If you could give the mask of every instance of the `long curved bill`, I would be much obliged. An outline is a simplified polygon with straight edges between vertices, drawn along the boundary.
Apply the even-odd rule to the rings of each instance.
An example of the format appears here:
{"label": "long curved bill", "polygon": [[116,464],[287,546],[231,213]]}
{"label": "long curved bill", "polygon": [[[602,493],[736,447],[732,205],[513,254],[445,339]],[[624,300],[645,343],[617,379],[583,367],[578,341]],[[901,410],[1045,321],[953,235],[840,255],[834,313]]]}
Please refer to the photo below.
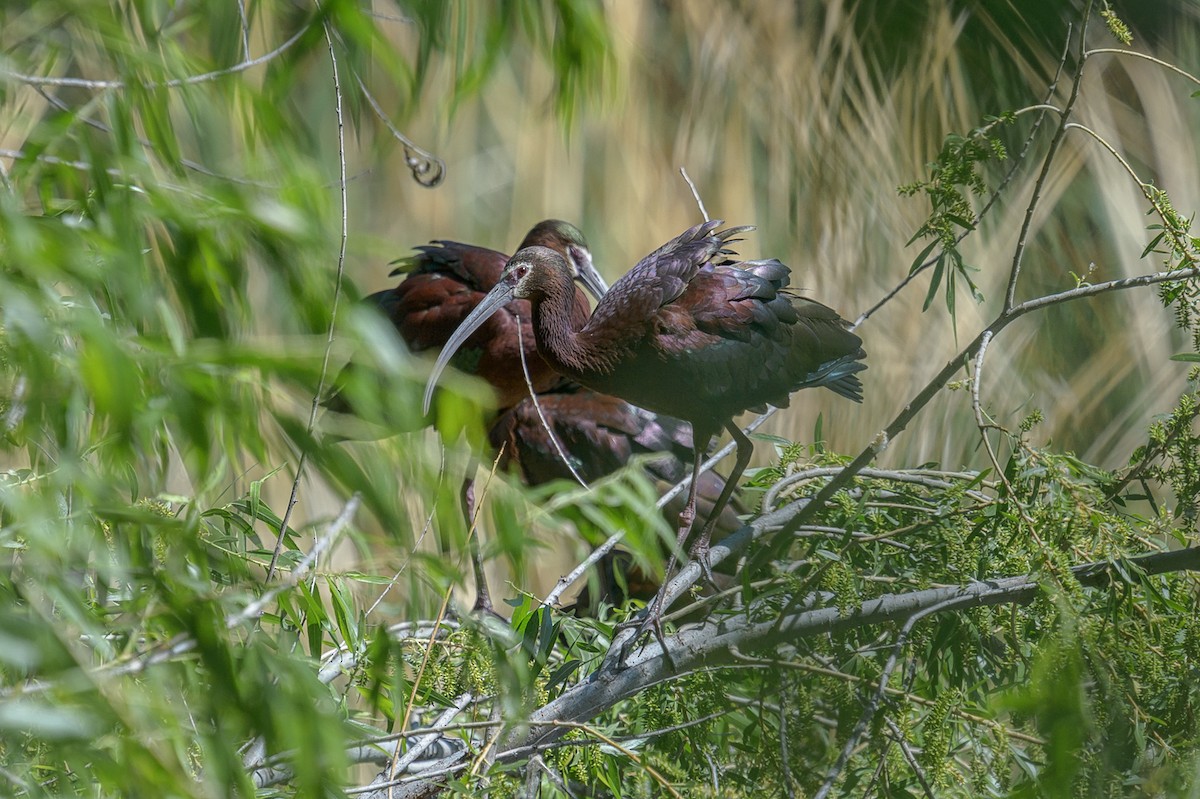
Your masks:
{"label": "long curved bill", "polygon": [[608,290],[608,286],[594,266],[590,252],[581,248],[572,248],[571,254],[578,273],[577,277],[586,289],[598,303]]}
{"label": "long curved bill", "polygon": [[427,383],[423,401],[422,412],[424,416],[429,413],[432,397],[437,381],[456,352],[476,330],[503,306],[513,299],[513,287],[501,282],[493,288],[459,326],[444,346],[436,361]]}

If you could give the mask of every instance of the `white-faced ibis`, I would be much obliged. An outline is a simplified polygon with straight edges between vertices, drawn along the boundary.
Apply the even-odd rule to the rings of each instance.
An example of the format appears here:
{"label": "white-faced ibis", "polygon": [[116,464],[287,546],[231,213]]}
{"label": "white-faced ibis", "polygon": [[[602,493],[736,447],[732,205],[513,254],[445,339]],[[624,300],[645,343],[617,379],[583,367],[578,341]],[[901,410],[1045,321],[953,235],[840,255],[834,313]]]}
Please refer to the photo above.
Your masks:
{"label": "white-faced ibis", "polygon": [[[769,404],[786,408],[792,391],[823,385],[850,399],[861,401],[862,387],[856,373],[866,368],[860,340],[836,312],[785,288],[790,270],[777,260],[734,261],[725,246],[746,227],[715,230],[723,223],[714,220],[691,228],[646,257],[610,288],[589,318],[581,321],[573,306],[570,268],[560,254],[543,247],[527,247],[513,255],[498,282],[446,344],[426,387],[426,408],[438,377],[458,347],[513,297],[530,300],[538,352],[556,371],[593,390],[620,397],[637,406],[692,422],[695,441],[707,441],[724,427],[737,442],[737,463],[712,513],[721,513],[752,455],[752,444],[732,421],[737,414]],[[683,547],[695,517],[697,481],[693,480],[685,510],[680,515],[679,545]],[[691,553],[707,568],[707,551],[714,519],[711,515]],[[704,452],[695,448],[692,477],[698,475]]]}
{"label": "white-faced ibis", "polygon": [[[390,320],[411,353],[440,350],[488,292],[496,285],[510,256],[495,250],[454,241],[440,240],[415,248],[417,254],[396,262],[400,265],[390,274],[406,276],[397,286],[368,296],[364,301],[373,304]],[[493,387],[500,410],[516,404],[529,394],[522,369],[522,349],[534,390],[543,391],[565,382],[536,352],[529,302],[515,299],[466,341],[456,367],[485,380]],[[568,222],[552,219],[540,222],[529,231],[519,247],[540,246],[556,253],[566,263],[572,279],[582,284],[598,299],[608,288],[594,267],[589,249],[581,230]],[[477,587],[475,610],[493,611],[476,540],[472,538],[472,558]],[[468,526],[474,515],[473,479],[465,479],[460,496]],[[588,303],[576,288],[572,297],[572,314],[582,319],[587,317]],[[349,410],[343,400],[328,403],[336,410]],[[517,333],[518,325],[522,328],[520,340]]]}

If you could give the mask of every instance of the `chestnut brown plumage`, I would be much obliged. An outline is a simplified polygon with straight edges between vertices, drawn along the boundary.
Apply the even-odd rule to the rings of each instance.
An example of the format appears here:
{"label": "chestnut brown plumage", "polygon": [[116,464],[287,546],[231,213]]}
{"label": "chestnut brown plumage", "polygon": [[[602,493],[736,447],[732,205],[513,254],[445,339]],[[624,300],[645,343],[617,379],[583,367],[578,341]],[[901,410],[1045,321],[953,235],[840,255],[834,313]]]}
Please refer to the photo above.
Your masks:
{"label": "chestnut brown plumage", "polygon": [[[516,471],[527,485],[536,486],[556,480],[574,480],[571,470],[589,484],[616,471],[638,456],[651,456],[644,460],[645,473],[665,491],[688,476],[694,446],[690,424],[638,408],[612,396],[601,394],[573,385],[537,396],[541,414],[528,397],[499,416],[489,431],[489,441],[500,454],[499,467]],[[630,554],[615,550],[597,564],[596,591],[582,590],[572,608],[579,613],[594,612],[601,603],[619,604],[626,598],[647,599],[655,593],[659,582],[636,567]],[[710,511],[725,489],[725,480],[714,471],[702,473],[697,492],[697,505],[701,512]],[[718,516],[714,531],[717,540],[741,528],[737,513],[741,508],[732,500]],[[686,503],[681,495],[663,507],[664,515],[677,516]],[[571,465],[564,462],[548,431],[559,440]]]}
{"label": "chestnut brown plumage", "polygon": [[[792,391],[821,385],[860,402],[862,387],[856,373],[866,368],[860,340],[834,311],[785,288],[791,270],[777,260],[735,261],[727,247],[746,226],[717,231],[722,222],[712,221],[693,227],[649,255],[612,286],[584,322],[572,310],[570,270],[561,255],[541,246],[522,249],[509,261],[498,282],[446,344],[427,385],[425,403],[427,408],[437,379],[456,349],[497,310],[515,297],[530,300],[538,351],[555,370],[592,390],[617,396],[635,405],[691,422],[696,441],[705,441],[725,427],[737,442],[736,465],[712,513],[721,512],[752,455],[752,444],[732,421],[736,414],[768,404],[786,408]],[[694,479],[680,522],[679,545],[686,543],[695,516],[697,483]],[[707,549],[715,516],[711,516],[691,552],[707,567]],[[698,475],[703,452],[696,448],[692,476]]]}

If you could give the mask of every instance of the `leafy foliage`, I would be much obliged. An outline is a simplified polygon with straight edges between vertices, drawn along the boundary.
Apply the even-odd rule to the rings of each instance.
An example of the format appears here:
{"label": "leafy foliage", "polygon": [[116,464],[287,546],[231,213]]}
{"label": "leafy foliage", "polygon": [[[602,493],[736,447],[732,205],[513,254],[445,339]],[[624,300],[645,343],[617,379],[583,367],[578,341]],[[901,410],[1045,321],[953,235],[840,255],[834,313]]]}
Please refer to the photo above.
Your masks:
{"label": "leafy foliage", "polygon": [[[422,57],[453,44],[428,35],[413,64],[398,55],[360,3],[334,2],[278,10],[259,4],[150,2],[99,6],[66,2],[7,7],[0,15],[5,61],[1,92],[7,149],[0,193],[0,539],[7,554],[0,570],[0,742],[8,795],[253,795],[256,789],[239,747],[256,739],[264,751],[294,753],[288,784],[298,796],[338,791],[346,775],[347,703],[318,678],[312,660],[332,647],[377,654],[376,670],[387,662],[388,646],[365,621],[360,596],[376,577],[334,576],[299,585],[312,535],[326,530],[329,518],[284,522],[280,494],[298,468],[345,500],[355,491],[393,544],[412,550],[416,536],[398,484],[453,504],[437,479],[438,460],[393,439],[348,447],[311,426],[310,409],[352,341],[378,354],[381,380],[368,387],[379,422],[396,423],[394,404],[416,408],[414,366],[364,314],[341,303],[337,350],[325,344],[337,310],[339,209],[327,183],[336,155],[322,129],[300,123],[311,92],[310,69],[328,70],[331,49],[358,124],[370,126],[356,82],[384,80],[418,92]],[[569,54],[598,52],[592,5],[565,10],[526,8],[525,30],[548,59],[565,48],[559,103],[570,108],[591,85],[590,61]],[[279,535],[287,590],[263,613],[251,613]],[[412,581],[411,608],[427,606],[461,574],[451,569]],[[522,35],[502,21],[493,25],[489,53]],[[484,64],[455,94],[478,91],[490,70]],[[423,24],[450,18],[441,3],[425,8]],[[402,682],[387,696],[403,709]],[[265,41],[263,67],[250,59]]]}
{"label": "leafy foliage", "polygon": [[[985,193],[986,182],[978,167],[994,159],[1003,161],[1007,152],[1001,140],[990,132],[998,124],[1013,122],[1012,115],[990,120],[987,125],[967,135],[951,134],[946,137],[936,160],[929,165],[930,175],[927,179],[899,186],[901,196],[925,195],[933,211],[907,244],[927,238],[932,240],[915,258],[910,269],[910,276],[932,266],[933,272],[924,305],[927,311],[944,280],[945,303],[953,316],[955,310],[956,280],[964,281],[974,299],[981,302],[983,297],[969,275],[973,268],[965,262],[958,246],[962,238],[976,228],[977,218],[969,196]],[[925,260],[936,251],[933,261]]]}
{"label": "leafy foliage", "polygon": [[[415,429],[421,370],[343,290],[336,165],[345,154],[313,88],[336,85],[354,133],[395,126],[375,118],[374,92],[391,89],[408,115],[452,63],[442,106],[451,114],[479,95],[505,62],[537,57],[554,67],[553,106],[569,122],[610,73],[610,32],[600,3],[397,2],[398,21],[349,1],[282,7],[237,3],[119,3],[115,9],[46,1],[0,12],[5,149],[0,214],[0,683],[0,792],[18,796],[345,795],[361,761],[425,788],[498,796],[816,795],[1041,796],[1184,795],[1196,789],[1200,592],[1185,560],[1141,561],[1190,555],[1200,483],[1194,390],[1149,427],[1145,445],[1115,474],[1035,439],[1042,414],[1029,410],[1013,431],[992,423],[978,406],[978,439],[993,467],[980,471],[949,464],[873,470],[826,446],[819,422],[811,443],[779,441],[774,462],[756,473],[747,493],[763,504],[737,543],[759,536],[724,586],[690,591],[667,617],[663,634],[687,668],[674,675],[651,637],[621,669],[611,658],[637,602],[580,618],[518,590],[508,622],[455,615],[450,609],[469,535],[439,453],[412,434],[360,441],[363,429]],[[586,491],[553,486],[529,494],[494,482],[491,553],[520,565],[536,559],[530,520],[594,544],[618,531],[646,574],[659,575],[671,527],[656,508],[657,488],[631,468]],[[948,136],[928,175],[901,190],[930,204],[913,240],[929,239],[909,274],[933,266],[926,308],[941,286],[952,312],[959,279],[977,294],[960,242],[978,230],[977,197],[1004,189],[989,165],[1008,153],[992,130],[1023,119],[1006,113],[969,134]],[[1186,334],[1198,340],[1196,237],[1166,193],[1134,177],[1154,216],[1147,250],[1169,274],[1160,295]],[[362,419],[314,424],[336,366],[352,356],[371,376],[344,385]],[[478,404],[463,386],[439,400],[441,432],[480,441]],[[368,572],[331,567],[327,551],[342,535],[361,552],[400,553]],[[983,347],[965,351],[977,368],[951,397],[979,406]],[[402,140],[417,179],[432,184],[440,169]],[[808,501],[812,517],[774,541],[786,515]],[[969,603],[953,592],[1012,580],[1012,586]],[[334,501],[314,514],[308,496],[321,489]],[[1128,32],[1106,6],[1102,16],[1115,37]],[[384,23],[407,26],[399,47],[384,33]],[[811,499],[840,478],[827,504]],[[726,643],[683,661],[722,634]]]}

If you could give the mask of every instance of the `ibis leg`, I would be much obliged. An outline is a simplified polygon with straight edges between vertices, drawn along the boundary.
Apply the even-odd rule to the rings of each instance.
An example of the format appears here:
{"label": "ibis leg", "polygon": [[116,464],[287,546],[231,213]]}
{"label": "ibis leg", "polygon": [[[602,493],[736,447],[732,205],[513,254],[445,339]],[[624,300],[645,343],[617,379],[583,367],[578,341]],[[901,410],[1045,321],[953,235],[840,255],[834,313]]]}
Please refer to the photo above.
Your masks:
{"label": "ibis leg", "polygon": [[[737,444],[736,459],[734,468],[727,478],[723,489],[712,509],[699,537],[690,552],[691,557],[699,561],[708,579],[712,584],[713,578],[708,556],[712,532],[718,519],[736,489],[753,453],[753,444],[736,423],[730,421],[725,426]],[[697,464],[693,485],[695,484],[699,469]]]}
{"label": "ibis leg", "polygon": [[684,508],[679,515],[679,526],[677,542],[677,550],[683,551],[695,519],[700,469],[704,456],[704,451],[698,447],[694,449],[692,479],[689,488],[687,501]]}
{"label": "ibis leg", "polygon": [[[676,551],[683,549],[692,528],[695,517],[700,469],[705,454],[702,448],[696,447],[694,453],[692,478],[685,507],[679,514],[679,528],[676,548],[672,551],[665,568],[662,585],[644,614],[643,620],[632,637],[627,640],[622,648],[618,662],[624,663],[631,649],[649,626],[652,630],[670,666],[674,669],[662,628],[661,619],[664,612],[664,596],[672,573],[676,564]],[[702,435],[693,429],[693,437],[695,441],[708,441],[712,435]],[[711,573],[708,580],[712,580]]]}

